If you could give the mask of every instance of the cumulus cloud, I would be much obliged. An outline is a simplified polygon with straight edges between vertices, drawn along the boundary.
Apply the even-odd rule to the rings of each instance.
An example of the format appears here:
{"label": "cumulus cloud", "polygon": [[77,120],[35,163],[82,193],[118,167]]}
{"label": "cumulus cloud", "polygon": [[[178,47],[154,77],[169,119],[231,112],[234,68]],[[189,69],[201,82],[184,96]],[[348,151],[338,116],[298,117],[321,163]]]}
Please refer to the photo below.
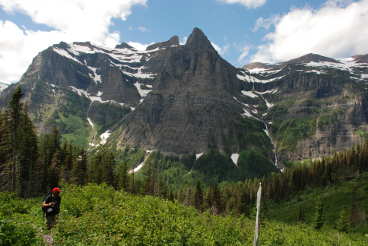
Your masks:
{"label": "cumulus cloud", "polygon": [[219,0],[219,1],[230,4],[235,4],[235,3],[244,5],[245,6],[248,8],[256,8],[261,6],[265,4],[266,2],[266,0]]}
{"label": "cumulus cloud", "polygon": [[149,29],[147,27],[143,26],[141,26],[137,27],[138,30],[142,32],[149,32]]}
{"label": "cumulus cloud", "polygon": [[215,44],[217,43],[211,42],[211,44],[217,52],[221,55],[222,55],[226,54],[230,47],[230,45],[226,45],[222,46]]}
{"label": "cumulus cloud", "polygon": [[266,30],[270,29],[272,26],[279,22],[280,18],[280,16],[278,15],[276,15],[269,18],[265,18],[261,17],[256,20],[256,23],[253,29],[253,32],[255,32],[262,28]]}
{"label": "cumulus cloud", "polygon": [[274,31],[270,32],[264,37],[265,43],[259,46],[256,53],[252,58],[252,61],[275,62],[282,61],[300,56],[311,52],[332,57],[347,57],[355,54],[368,53],[368,30],[366,26],[368,22],[368,0],[362,0],[355,2],[348,0],[328,0],[321,8],[316,10],[308,7],[294,9],[279,18],[274,25]]}
{"label": "cumulus cloud", "polygon": [[238,61],[240,65],[241,64],[244,63],[245,59],[249,54],[250,49],[251,47],[247,45],[248,46],[244,46],[242,49],[241,55],[238,57]]}
{"label": "cumulus cloud", "polygon": [[111,0],[101,1],[79,0],[63,0],[62,2],[55,0],[50,0],[46,1],[42,0],[0,0],[0,8],[9,13],[17,12],[30,16],[33,22],[47,25],[53,30],[49,31],[37,31],[27,30],[9,21],[0,21],[0,67],[7,67],[0,72],[0,81],[12,82],[18,80],[36,54],[42,50],[55,43],[62,41],[70,42],[77,41],[91,41],[98,44],[110,47],[114,46],[120,41],[120,37],[119,33],[110,31],[109,28],[112,24],[112,19],[116,18],[124,20],[130,15],[132,6],[139,4],[144,6],[147,0]]}

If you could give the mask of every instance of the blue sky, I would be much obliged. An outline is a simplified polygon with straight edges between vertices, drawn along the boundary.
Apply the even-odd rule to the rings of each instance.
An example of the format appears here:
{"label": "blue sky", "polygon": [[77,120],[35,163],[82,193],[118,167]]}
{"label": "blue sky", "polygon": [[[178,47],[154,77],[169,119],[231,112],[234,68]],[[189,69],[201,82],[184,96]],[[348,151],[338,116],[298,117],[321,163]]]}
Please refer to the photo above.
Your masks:
{"label": "blue sky", "polygon": [[[183,41],[189,35],[194,26],[202,29],[224,58],[237,67],[253,61],[278,62],[312,52],[333,57],[345,57],[359,53],[368,53],[368,32],[364,23],[368,23],[368,0],[201,0],[107,0],[101,1],[79,0],[0,0],[0,61],[0,67],[12,65],[10,69],[0,70],[0,81],[15,82],[30,64],[32,58],[40,51],[57,42],[88,41],[107,46],[111,46],[124,41],[140,46],[169,39],[172,35],[178,35]],[[357,39],[357,35],[363,37]]]}

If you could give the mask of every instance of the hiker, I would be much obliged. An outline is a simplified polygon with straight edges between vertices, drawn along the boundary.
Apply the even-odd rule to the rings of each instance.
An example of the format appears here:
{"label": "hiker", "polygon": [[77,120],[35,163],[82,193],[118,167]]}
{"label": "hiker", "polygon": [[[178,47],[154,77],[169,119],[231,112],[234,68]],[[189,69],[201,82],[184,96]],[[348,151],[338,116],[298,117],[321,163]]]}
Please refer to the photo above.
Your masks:
{"label": "hiker", "polygon": [[47,229],[49,230],[54,226],[56,222],[56,218],[60,211],[61,198],[60,195],[61,190],[57,187],[56,187],[52,189],[50,194],[45,198],[43,204],[42,203],[42,208],[46,217]]}

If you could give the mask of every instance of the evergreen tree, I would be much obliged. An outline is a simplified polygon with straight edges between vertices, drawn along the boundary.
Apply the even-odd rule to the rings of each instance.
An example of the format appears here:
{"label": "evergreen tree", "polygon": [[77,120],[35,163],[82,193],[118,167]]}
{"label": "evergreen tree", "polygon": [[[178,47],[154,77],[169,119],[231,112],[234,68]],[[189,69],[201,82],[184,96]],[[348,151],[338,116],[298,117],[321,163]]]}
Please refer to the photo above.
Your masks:
{"label": "evergreen tree", "polygon": [[201,184],[198,180],[196,187],[194,201],[194,205],[196,209],[201,210],[202,210],[203,204],[203,194],[201,186]]}
{"label": "evergreen tree", "polygon": [[11,191],[12,189],[12,185],[11,181],[12,175],[12,151],[11,134],[7,114],[0,112],[0,191]]}
{"label": "evergreen tree", "polygon": [[86,184],[86,180],[87,166],[87,155],[86,151],[82,150],[73,168],[72,173],[73,179],[75,184],[76,183],[78,185],[82,185]]}
{"label": "evergreen tree", "polygon": [[345,208],[340,211],[339,217],[337,221],[336,227],[339,231],[344,232],[348,232],[350,228],[350,214],[348,210],[348,209]]}
{"label": "evergreen tree", "polygon": [[305,212],[304,208],[300,205],[298,209],[298,214],[297,221],[302,222],[306,221],[305,220]]}
{"label": "evergreen tree", "polygon": [[320,230],[324,224],[324,206],[321,200],[322,199],[319,199],[316,204],[316,206],[314,218],[314,228],[318,230]]}
{"label": "evergreen tree", "polygon": [[116,173],[117,184],[117,188],[120,189],[125,190],[123,191],[128,191],[129,185],[128,169],[126,163],[121,163],[123,164],[118,165]]}

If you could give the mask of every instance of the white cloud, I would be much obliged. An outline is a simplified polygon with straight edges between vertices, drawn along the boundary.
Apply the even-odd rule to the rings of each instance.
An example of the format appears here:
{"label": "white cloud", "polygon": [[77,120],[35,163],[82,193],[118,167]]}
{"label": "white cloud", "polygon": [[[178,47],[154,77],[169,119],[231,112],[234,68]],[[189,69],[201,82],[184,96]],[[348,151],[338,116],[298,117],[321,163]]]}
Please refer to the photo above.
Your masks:
{"label": "white cloud", "polygon": [[276,15],[269,18],[265,18],[261,17],[256,20],[256,23],[253,29],[253,32],[255,32],[262,28],[266,30],[270,29],[271,27],[272,26],[276,24],[280,19],[280,16],[278,15]]}
{"label": "white cloud", "polygon": [[112,24],[112,19],[116,18],[124,20],[130,15],[132,6],[138,4],[145,5],[147,0],[109,0],[101,1],[79,0],[63,0],[62,2],[55,0],[50,0],[46,1],[42,0],[0,0],[0,7],[7,12],[19,12],[28,16],[36,23],[44,24],[54,29],[50,31],[37,31],[25,30],[14,23],[9,21],[0,21],[0,67],[7,68],[0,71],[0,81],[14,81],[18,80],[36,54],[42,50],[55,43],[62,41],[70,42],[77,41],[91,41],[98,44],[111,47],[117,44],[120,40],[120,35],[116,32],[110,32],[109,28]]}
{"label": "white cloud", "polygon": [[244,63],[245,58],[248,56],[250,50],[250,46],[246,45],[248,46],[244,46],[242,49],[242,52],[240,56],[238,57],[238,61],[240,64]]}
{"label": "white cloud", "polygon": [[265,37],[266,43],[258,47],[258,50],[251,60],[253,61],[274,62],[281,61],[297,57],[311,52],[332,57],[347,57],[355,54],[368,53],[368,29],[366,26],[368,22],[368,0],[363,0],[356,2],[352,2],[349,0],[328,0],[320,9],[316,10],[307,7],[299,9],[293,9],[282,17],[274,24],[275,28],[273,32],[268,33]]}
{"label": "white cloud", "polygon": [[266,2],[266,0],[219,0],[219,1],[230,4],[234,4],[236,3],[241,4],[249,8],[256,8],[261,6],[265,4]]}
{"label": "white cloud", "polygon": [[130,41],[126,43],[130,44],[129,45],[140,51],[142,51],[146,50],[146,48],[150,45],[154,43],[145,44],[137,42]]}
{"label": "white cloud", "polygon": [[143,26],[141,26],[137,27],[138,30],[142,32],[149,32],[149,29],[147,27]]}
{"label": "white cloud", "polygon": [[222,46],[215,44],[217,43],[211,42],[211,44],[214,48],[220,55],[224,55],[226,54],[230,47],[230,45],[226,45]]}

